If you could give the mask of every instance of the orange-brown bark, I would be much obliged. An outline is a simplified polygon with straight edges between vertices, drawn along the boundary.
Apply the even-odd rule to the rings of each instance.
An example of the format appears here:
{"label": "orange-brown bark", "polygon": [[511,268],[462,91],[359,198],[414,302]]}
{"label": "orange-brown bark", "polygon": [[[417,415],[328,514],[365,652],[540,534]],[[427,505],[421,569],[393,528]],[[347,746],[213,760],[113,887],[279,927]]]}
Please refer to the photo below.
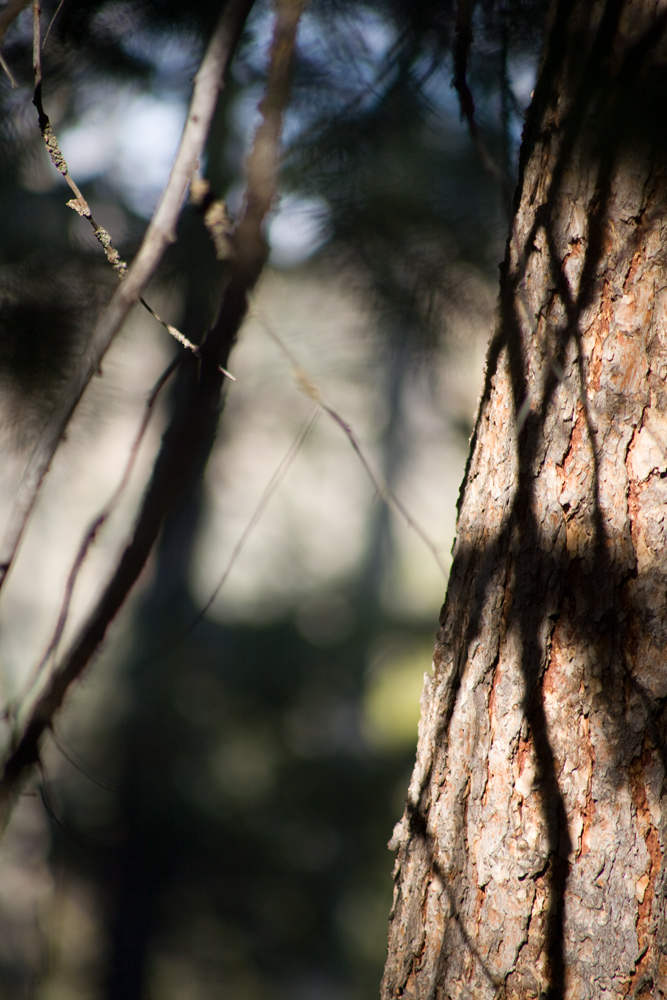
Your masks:
{"label": "orange-brown bark", "polygon": [[644,0],[558,4],[525,132],[517,204],[502,274],[498,319],[461,499],[454,561],[436,650],[434,676],[425,680],[418,751],[404,817],[395,832],[396,879],[383,998],[607,998],[667,996],[667,795],[664,787],[667,762],[667,526],[667,142],[660,115],[667,92],[667,7]]}

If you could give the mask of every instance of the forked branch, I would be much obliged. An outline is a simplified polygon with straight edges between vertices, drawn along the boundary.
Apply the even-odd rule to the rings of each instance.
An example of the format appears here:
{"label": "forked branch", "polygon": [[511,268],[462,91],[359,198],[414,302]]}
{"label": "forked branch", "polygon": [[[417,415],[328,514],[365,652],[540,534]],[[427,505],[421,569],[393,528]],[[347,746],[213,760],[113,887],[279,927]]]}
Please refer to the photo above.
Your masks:
{"label": "forked branch", "polygon": [[[81,676],[100,646],[108,628],[140,574],[156,542],[161,527],[203,469],[211,443],[211,415],[218,412],[224,376],[219,367],[225,366],[247,309],[248,297],[262,270],[268,252],[263,226],[274,199],[282,119],[289,94],[294,43],[304,0],[276,0],[276,19],[266,91],[260,107],[262,118],[247,165],[248,178],[244,212],[233,239],[234,250],[229,281],[222,298],[217,320],[203,343],[199,356],[185,355],[182,363],[190,369],[186,398],[174,410],[151,475],[132,534],[99,599],[29,715],[21,735],[6,762],[0,782],[0,831],[6,826],[17,793],[39,758],[41,741],[74,682]],[[182,192],[190,176],[184,174]],[[130,275],[119,286],[122,292]]]}
{"label": "forked branch", "polygon": [[195,172],[204,148],[223,81],[254,0],[229,0],[224,9],[196,76],[189,111],[171,174],[136,257],[99,320],[86,351],[61,395],[28,461],[12,507],[0,548],[0,589],[3,584],[13,561],[43,481],[71,417],[93,375],[99,371],[102,359],[131,309],[138,301],[157,268],[166,249],[175,239],[176,224],[182,208],[187,187]]}

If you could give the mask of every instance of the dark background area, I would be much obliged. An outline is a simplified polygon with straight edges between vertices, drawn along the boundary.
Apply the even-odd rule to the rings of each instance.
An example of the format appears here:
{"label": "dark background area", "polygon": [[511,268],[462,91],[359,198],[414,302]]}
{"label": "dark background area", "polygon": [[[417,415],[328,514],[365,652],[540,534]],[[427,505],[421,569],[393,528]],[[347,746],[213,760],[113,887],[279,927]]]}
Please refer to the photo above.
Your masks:
{"label": "dark background area", "polygon": [[[284,998],[292,1000],[358,1000],[376,995],[383,964],[393,862],[385,846],[400,812],[414,753],[415,688],[396,689],[409,723],[384,741],[369,737],[367,710],[381,649],[405,650],[418,679],[427,667],[436,620],[385,598],[396,554],[395,521],[381,502],[369,503],[359,558],[343,573],[294,586],[269,610],[206,616],[191,629],[202,603],[193,585],[198,541],[210,503],[210,486],[196,491],[165,532],[149,576],[49,742],[35,791],[20,806],[0,863],[0,996],[10,998]],[[272,268],[353,287],[368,309],[365,377],[384,414],[374,442],[375,458],[390,489],[403,483],[416,447],[410,410],[417,391],[438,413],[440,374],[455,354],[457,315],[475,308],[475,288],[494,283],[507,225],[507,191],[512,189],[521,130],[542,34],[545,3],[497,2],[472,5],[468,73],[483,149],[469,135],[453,80],[460,72],[461,8],[449,3],[350,3],[312,0],[302,21],[281,180],[282,233],[290,231],[289,205],[307,219],[309,237],[276,240]],[[30,445],[117,279],[67,202],[69,195],[46,159],[32,99],[32,21],[29,9],[9,28],[1,49],[19,87],[0,82],[0,380],[6,453],[20,459]],[[130,99],[154,98],[149,108],[184,108],[206,37],[220,12],[217,3],[64,1],[43,50],[44,103],[59,136],[70,136],[75,179],[126,259],[132,259],[160,188],[131,145],[124,165],[104,139]],[[258,3],[250,19],[210,135],[204,174],[233,212],[239,208],[243,165],[262,92],[271,20],[270,8]],[[168,289],[182,332],[197,342],[210,321],[224,275],[196,209],[188,206],[155,284]],[[441,411],[464,449],[472,413]],[[92,431],[78,441],[80,465],[96,441]],[[223,417],[219,448],[228,448],[232,431]],[[48,24],[58,5],[43,3],[43,24]],[[177,381],[165,405],[178,399]]]}

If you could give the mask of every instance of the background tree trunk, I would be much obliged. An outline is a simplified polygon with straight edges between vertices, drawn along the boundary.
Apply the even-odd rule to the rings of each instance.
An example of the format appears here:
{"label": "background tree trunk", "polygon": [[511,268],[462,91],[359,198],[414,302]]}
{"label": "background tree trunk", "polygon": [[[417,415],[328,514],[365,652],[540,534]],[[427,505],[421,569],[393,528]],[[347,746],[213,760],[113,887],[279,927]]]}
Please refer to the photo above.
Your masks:
{"label": "background tree trunk", "polygon": [[613,998],[667,995],[665,728],[667,630],[665,517],[667,494],[667,279],[665,271],[667,51],[664,4],[613,1],[583,4],[557,3],[524,136],[516,210],[502,272],[499,314],[462,494],[453,566],[435,654],[435,674],[425,683],[418,752],[405,812],[392,841],[399,851],[383,997]]}

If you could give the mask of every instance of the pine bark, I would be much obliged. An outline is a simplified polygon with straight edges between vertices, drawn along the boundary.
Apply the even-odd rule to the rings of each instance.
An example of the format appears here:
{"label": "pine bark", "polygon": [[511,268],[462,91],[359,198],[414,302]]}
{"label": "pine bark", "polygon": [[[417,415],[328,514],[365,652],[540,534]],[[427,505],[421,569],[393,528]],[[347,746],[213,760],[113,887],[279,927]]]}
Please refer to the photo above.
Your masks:
{"label": "pine bark", "polygon": [[515,214],[502,270],[498,315],[460,505],[453,565],[435,653],[433,676],[425,679],[417,757],[403,817],[394,834],[396,883],[382,996],[388,998],[611,998],[667,997],[667,790],[667,520],[667,58],[666,3],[643,0],[556,4],[524,134]]}

